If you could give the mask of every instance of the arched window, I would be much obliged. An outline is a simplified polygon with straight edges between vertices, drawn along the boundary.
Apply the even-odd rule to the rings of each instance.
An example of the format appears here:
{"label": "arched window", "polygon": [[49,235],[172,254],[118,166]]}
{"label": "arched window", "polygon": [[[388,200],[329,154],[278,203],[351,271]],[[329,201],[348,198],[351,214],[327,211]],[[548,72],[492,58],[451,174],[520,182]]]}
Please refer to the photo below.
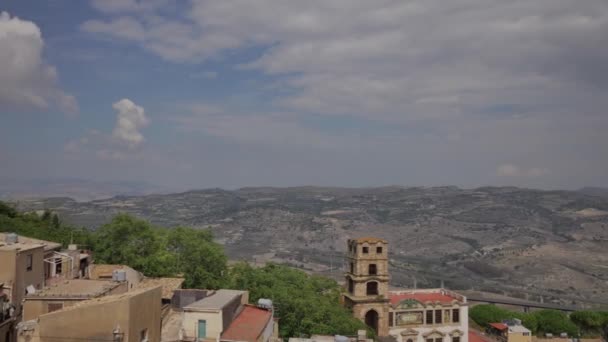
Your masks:
{"label": "arched window", "polygon": [[351,292],[351,295],[354,291],[354,283],[352,279],[350,277],[348,280],[348,290],[350,294]]}
{"label": "arched window", "polygon": [[376,264],[369,264],[368,269],[368,274],[371,275],[376,275],[377,273],[377,268]]}
{"label": "arched window", "polygon": [[378,282],[372,281],[366,283],[366,294],[369,295],[378,295]]}

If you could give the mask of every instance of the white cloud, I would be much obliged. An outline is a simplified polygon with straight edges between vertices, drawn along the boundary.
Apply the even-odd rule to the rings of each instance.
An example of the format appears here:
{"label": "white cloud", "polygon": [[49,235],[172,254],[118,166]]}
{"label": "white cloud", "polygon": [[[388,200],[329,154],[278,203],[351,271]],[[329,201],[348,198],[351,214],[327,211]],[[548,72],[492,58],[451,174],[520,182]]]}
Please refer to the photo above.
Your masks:
{"label": "white cloud", "polygon": [[519,167],[515,165],[511,164],[503,164],[498,167],[497,171],[497,175],[501,177],[517,177],[521,175],[521,171]]}
{"label": "white cloud", "polygon": [[136,104],[131,100],[124,98],[114,103],[113,107],[116,111],[116,121],[115,126],[111,134],[101,132],[97,130],[90,130],[84,135],[78,139],[68,141],[64,146],[64,152],[68,155],[74,156],[83,155],[95,155],[98,159],[107,160],[125,160],[136,157],[140,151],[145,139],[140,130],[149,124],[149,120],[145,114],[144,108]]}
{"label": "white cloud", "polygon": [[132,148],[137,146],[144,142],[144,136],[141,134],[140,129],[146,126],[149,122],[145,114],[143,107],[137,105],[130,100],[125,98],[113,104],[113,108],[117,111],[117,121],[112,136],[117,142],[125,144]]}
{"label": "white cloud", "polygon": [[601,43],[608,28],[608,11],[603,0],[563,0],[511,1],[457,0],[448,2],[436,0],[391,1],[285,1],[265,0],[246,2],[235,0],[212,1],[194,0],[190,9],[175,16],[163,16],[160,11],[154,15],[132,13],[128,20],[133,28],[125,29],[125,18],[88,22],[83,25],[84,31],[104,33],[116,38],[133,40],[149,51],[167,60],[177,62],[201,62],[230,50],[255,46],[267,48],[262,56],[245,63],[242,67],[256,69],[272,75],[286,75],[283,86],[292,90],[289,94],[277,99],[277,103],[290,109],[328,114],[351,115],[379,120],[400,121],[410,118],[432,118],[461,116],[491,110],[495,104],[517,104],[520,112],[530,111],[539,106],[547,107],[546,113],[577,104],[595,111],[604,106],[608,75],[603,67],[608,57],[608,47]]}
{"label": "white cloud", "polygon": [[226,109],[203,103],[192,104],[179,106],[180,110],[187,110],[190,114],[171,117],[171,121],[182,131],[197,132],[229,141],[251,144],[252,143],[268,145],[295,146],[304,146],[314,148],[330,148],[341,147],[342,141],[337,137],[323,134],[313,128],[302,125],[293,114],[285,113],[246,113],[232,112]]}
{"label": "white cloud", "polygon": [[48,65],[43,61],[42,56],[44,45],[40,30],[35,23],[10,16],[7,12],[0,12],[0,107],[7,108],[30,110],[40,110],[55,106],[70,114],[77,113],[78,107],[74,96],[63,92],[57,85],[57,70],[52,66]]}
{"label": "white cloud", "polygon": [[533,167],[529,169],[523,169],[518,166],[513,164],[507,163],[508,164],[503,164],[498,167],[496,172],[499,177],[522,177],[535,178],[544,176],[549,174],[549,170],[545,168]]}

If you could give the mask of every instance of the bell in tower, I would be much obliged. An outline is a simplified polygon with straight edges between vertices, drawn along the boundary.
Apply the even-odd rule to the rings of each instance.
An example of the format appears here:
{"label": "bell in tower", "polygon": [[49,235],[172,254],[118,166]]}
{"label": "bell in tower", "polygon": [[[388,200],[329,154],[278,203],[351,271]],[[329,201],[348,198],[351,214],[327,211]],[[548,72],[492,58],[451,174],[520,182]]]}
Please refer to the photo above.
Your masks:
{"label": "bell in tower", "polygon": [[387,336],[389,329],[388,321],[389,315],[389,308],[388,285],[389,281],[388,266],[388,244],[386,240],[371,237],[348,240],[348,244],[346,282],[346,291],[343,295],[344,305],[353,312],[354,317],[358,318],[375,330],[378,336]]}

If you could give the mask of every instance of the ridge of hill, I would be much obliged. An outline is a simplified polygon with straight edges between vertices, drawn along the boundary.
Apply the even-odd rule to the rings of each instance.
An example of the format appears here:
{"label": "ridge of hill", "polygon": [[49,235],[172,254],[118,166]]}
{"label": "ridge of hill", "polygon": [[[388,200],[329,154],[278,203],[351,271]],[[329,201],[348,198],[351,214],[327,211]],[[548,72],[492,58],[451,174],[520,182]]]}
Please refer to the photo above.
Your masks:
{"label": "ridge of hill", "polygon": [[445,285],[455,289],[471,289],[534,298],[541,296],[559,303],[607,301],[608,292],[608,198],[592,195],[579,191],[548,191],[510,187],[485,187],[474,189],[461,189],[453,186],[435,187],[412,187],[388,186],[379,188],[300,187],[287,188],[253,187],[235,190],[209,189],[162,195],[120,196],[86,202],[77,202],[68,198],[56,198],[18,201],[19,208],[25,210],[51,209],[59,213],[62,219],[74,224],[95,228],[107,222],[117,213],[126,212],[149,220],[155,224],[170,227],[182,225],[211,228],[231,259],[281,262],[339,278],[347,238],[374,235],[390,241],[392,284],[396,286],[411,286],[416,280],[418,287]]}

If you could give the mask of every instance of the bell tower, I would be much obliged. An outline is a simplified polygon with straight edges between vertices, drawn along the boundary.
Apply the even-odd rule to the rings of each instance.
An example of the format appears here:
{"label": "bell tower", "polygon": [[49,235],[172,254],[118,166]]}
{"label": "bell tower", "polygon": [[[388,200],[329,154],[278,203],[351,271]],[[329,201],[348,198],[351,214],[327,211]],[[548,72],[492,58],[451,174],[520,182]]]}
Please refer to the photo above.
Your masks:
{"label": "bell tower", "polygon": [[389,280],[388,267],[388,244],[386,240],[369,237],[364,238],[348,239],[348,243],[346,282],[346,290],[343,296],[343,302],[346,308],[350,309],[355,317],[361,320],[376,331],[378,336],[389,336],[389,308],[388,285]]}

